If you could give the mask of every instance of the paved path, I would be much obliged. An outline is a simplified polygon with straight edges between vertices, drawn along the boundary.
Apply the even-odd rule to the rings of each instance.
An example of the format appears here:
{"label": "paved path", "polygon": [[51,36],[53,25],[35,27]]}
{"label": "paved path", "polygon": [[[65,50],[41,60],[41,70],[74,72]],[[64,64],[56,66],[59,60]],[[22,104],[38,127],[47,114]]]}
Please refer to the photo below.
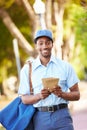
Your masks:
{"label": "paved path", "polygon": [[72,101],[73,106],[72,110],[73,108],[73,110],[72,114],[74,126],[74,130],[87,130],[87,82],[80,82],[80,86],[79,84],[80,89],[81,97],[79,101],[73,102]]}
{"label": "paved path", "polygon": [[[74,125],[74,130],[87,130],[87,82],[81,82],[79,86],[80,86],[81,97],[79,101],[73,102],[70,103],[70,107],[72,112],[72,116]],[[0,106],[1,108],[1,104],[0,102]],[[6,103],[5,104],[6,106]]]}
{"label": "paved path", "polygon": [[74,129],[77,130],[87,130],[87,109],[85,110],[74,113],[72,117],[73,117]]}

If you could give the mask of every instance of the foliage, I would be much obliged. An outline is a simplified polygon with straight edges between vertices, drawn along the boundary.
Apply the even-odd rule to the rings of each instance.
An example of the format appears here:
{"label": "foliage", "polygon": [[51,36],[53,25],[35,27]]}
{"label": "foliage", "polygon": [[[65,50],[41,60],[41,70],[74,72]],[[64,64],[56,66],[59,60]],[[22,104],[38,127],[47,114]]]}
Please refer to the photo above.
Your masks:
{"label": "foliage", "polygon": [[[75,33],[76,39],[74,47],[72,50],[73,55],[70,61],[72,63],[76,70],[80,78],[83,79],[85,75],[85,71],[87,68],[87,59],[86,61],[87,53],[87,44],[86,40],[87,36],[87,12],[83,5],[82,7],[80,4],[80,0],[76,1],[74,0],[70,0],[69,2],[68,0],[66,7],[65,6],[64,19],[64,36],[66,39],[69,35],[71,27],[72,28],[73,28]],[[1,67],[0,76],[0,81],[1,83],[3,79],[13,74],[17,76],[17,71],[15,57],[13,49],[12,41],[13,39],[12,35],[11,35],[3,23],[1,19],[0,20],[0,37],[1,35],[0,42],[0,69]],[[19,5],[14,2],[18,0],[10,0],[8,1],[4,0],[0,0],[0,8],[5,8],[7,12],[8,12],[16,26],[18,27],[21,32],[29,42],[33,45],[32,34],[32,28],[31,23],[34,22],[30,20],[26,12],[26,11],[22,5],[22,4]],[[27,59],[28,55],[19,47],[20,58],[21,60],[21,65],[23,65],[25,60]],[[33,6],[34,0],[29,0],[31,7]],[[54,25],[52,25],[52,28],[54,28]],[[44,1],[45,3],[45,0]]]}
{"label": "foliage", "polygon": [[[11,64],[11,62],[13,58],[12,44],[10,44],[12,41],[12,36],[11,38],[10,34],[6,28],[2,23],[0,20],[0,28],[1,28],[0,32],[0,36],[2,36],[0,40],[0,49],[1,47],[0,56],[0,62],[1,60],[0,67],[1,68],[0,75],[0,80],[1,82],[3,77],[4,78],[7,76],[2,77],[4,76],[1,75],[4,75],[8,72],[10,71],[7,71],[7,68],[11,67],[12,62]],[[5,36],[6,34],[6,38]]]}
{"label": "foliage", "polygon": [[[87,11],[83,8],[81,8],[80,6],[76,9],[79,10],[77,13],[73,13],[75,14],[75,21],[76,19],[75,25],[76,29],[75,27],[76,33],[76,43],[74,47],[74,53],[73,59],[75,56],[76,58],[77,59],[78,57],[79,61],[78,65],[76,64],[78,72],[78,74],[81,79],[85,78],[85,72],[86,74],[85,69],[86,67],[87,69],[87,59],[86,61],[87,53],[87,40],[86,42],[87,34],[87,20],[86,22],[87,16]],[[75,55],[77,53],[75,51],[79,52],[78,53],[77,58]],[[77,47],[78,50],[75,49]]]}
{"label": "foliage", "polygon": [[68,10],[66,10],[64,17],[65,18],[64,23],[65,29],[64,34],[65,36],[70,33],[70,28],[74,29],[75,35],[75,42],[73,50],[72,48],[73,57],[71,57],[70,61],[73,65],[80,79],[84,79],[85,77],[85,72],[86,74],[85,70],[87,67],[87,59],[86,61],[87,53],[87,40],[86,42],[87,34],[87,13],[86,9],[81,6],[81,5],[73,3],[74,4],[72,4],[68,6],[67,5]]}
{"label": "foliage", "polygon": [[[17,67],[16,67],[15,55],[14,56],[13,43],[12,42],[13,42],[13,38],[12,35],[9,32],[1,20],[0,18],[0,28],[2,28],[0,29],[0,36],[1,36],[1,39],[0,39],[0,49],[2,50],[0,51],[0,61],[2,62],[0,64],[1,71],[0,71],[0,82],[2,82],[4,79],[13,74],[17,76],[19,76],[17,75]],[[4,1],[2,3],[5,7],[8,7],[7,5],[9,3],[9,6],[10,8],[8,8],[8,11],[12,19],[18,28],[19,28],[19,29],[29,42],[32,43],[32,39],[31,39],[31,36],[32,34],[31,34],[31,26],[29,25],[30,22],[29,22],[29,19],[27,17],[26,13],[24,12],[24,9],[20,7],[20,8],[15,3],[11,5],[11,3],[9,3],[11,1],[4,3]],[[26,53],[25,54],[23,50],[19,47],[19,53],[20,53],[21,63],[23,65],[25,60],[25,61],[28,56]],[[0,5],[1,5],[1,2]],[[11,8],[10,5],[11,5]],[[5,5],[4,5],[5,4]]]}
{"label": "foliage", "polygon": [[3,7],[7,8],[11,7],[11,6],[14,2],[14,0],[8,0],[10,1],[5,0],[1,1],[3,0],[0,0],[0,6]]}

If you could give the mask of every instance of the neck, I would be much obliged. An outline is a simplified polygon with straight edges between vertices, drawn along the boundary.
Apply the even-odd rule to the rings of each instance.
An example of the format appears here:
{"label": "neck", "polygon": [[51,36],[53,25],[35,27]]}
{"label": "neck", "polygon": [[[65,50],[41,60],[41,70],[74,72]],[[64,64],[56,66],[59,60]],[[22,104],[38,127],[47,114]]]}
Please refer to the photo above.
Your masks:
{"label": "neck", "polygon": [[41,65],[42,63],[45,67],[50,60],[50,57],[45,57],[47,58],[43,57],[41,59],[40,57]]}

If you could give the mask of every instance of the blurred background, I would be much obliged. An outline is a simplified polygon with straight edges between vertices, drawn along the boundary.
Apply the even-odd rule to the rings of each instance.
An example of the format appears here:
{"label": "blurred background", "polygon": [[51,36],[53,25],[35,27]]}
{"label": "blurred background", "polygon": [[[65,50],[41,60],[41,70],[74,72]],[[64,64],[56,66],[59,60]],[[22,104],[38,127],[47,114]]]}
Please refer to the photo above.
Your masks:
{"label": "blurred background", "polygon": [[[27,59],[33,60],[37,55],[37,52],[36,52],[33,40],[35,32],[39,29],[49,29],[53,32],[54,46],[53,51],[52,53],[59,58],[63,59],[71,63],[75,70],[80,80],[79,86],[81,94],[81,99],[78,101],[74,102],[70,102],[70,109],[73,116],[74,121],[75,125],[75,130],[87,130],[87,125],[83,123],[87,120],[87,64],[87,0],[7,0],[9,1],[4,0],[0,0],[0,110],[3,108],[11,101],[17,96],[17,92],[20,79],[20,71],[24,64]],[[0,130],[4,130],[5,129],[1,126],[0,125]]]}

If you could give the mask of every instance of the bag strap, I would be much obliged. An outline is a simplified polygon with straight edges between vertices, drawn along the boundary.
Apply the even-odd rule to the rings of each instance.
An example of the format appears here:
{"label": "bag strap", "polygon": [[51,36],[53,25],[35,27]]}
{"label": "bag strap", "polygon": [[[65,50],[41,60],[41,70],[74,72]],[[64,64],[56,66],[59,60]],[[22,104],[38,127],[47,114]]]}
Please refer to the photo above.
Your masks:
{"label": "bag strap", "polygon": [[29,66],[29,77],[30,89],[30,94],[33,95],[33,91],[32,84],[31,76],[32,72],[32,63],[29,61],[28,60]]}

